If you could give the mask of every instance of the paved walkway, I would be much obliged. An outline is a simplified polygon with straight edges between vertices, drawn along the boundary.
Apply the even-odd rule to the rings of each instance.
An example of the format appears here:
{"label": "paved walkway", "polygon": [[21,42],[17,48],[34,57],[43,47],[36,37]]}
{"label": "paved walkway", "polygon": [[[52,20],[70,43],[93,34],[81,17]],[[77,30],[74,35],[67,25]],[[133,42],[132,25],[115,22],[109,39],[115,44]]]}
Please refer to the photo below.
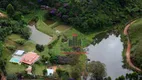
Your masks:
{"label": "paved walkway", "polygon": [[142,71],[142,70],[137,67],[131,62],[131,57],[130,59],[131,55],[130,57],[131,47],[131,45],[129,37],[128,38],[128,32],[130,25],[134,23],[136,21],[133,21],[127,25],[126,26],[124,30],[124,35],[126,35],[127,37],[127,41],[128,39],[127,43],[127,47],[126,56],[126,60],[129,65],[134,69],[140,72]]}

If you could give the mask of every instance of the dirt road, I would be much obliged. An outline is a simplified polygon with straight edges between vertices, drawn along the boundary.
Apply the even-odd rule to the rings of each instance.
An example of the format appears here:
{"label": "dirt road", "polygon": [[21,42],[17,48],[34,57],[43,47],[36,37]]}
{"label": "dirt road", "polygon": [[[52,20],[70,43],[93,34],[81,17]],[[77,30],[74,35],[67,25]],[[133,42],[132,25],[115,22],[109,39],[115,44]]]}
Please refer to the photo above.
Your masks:
{"label": "dirt road", "polygon": [[124,35],[126,35],[127,37],[127,41],[128,39],[127,43],[127,47],[126,56],[126,60],[129,65],[134,69],[141,72],[142,70],[135,66],[131,61],[130,55],[131,49],[131,45],[129,37],[128,38],[128,32],[130,25],[134,23],[136,21],[133,21],[127,25],[126,26],[124,30]]}

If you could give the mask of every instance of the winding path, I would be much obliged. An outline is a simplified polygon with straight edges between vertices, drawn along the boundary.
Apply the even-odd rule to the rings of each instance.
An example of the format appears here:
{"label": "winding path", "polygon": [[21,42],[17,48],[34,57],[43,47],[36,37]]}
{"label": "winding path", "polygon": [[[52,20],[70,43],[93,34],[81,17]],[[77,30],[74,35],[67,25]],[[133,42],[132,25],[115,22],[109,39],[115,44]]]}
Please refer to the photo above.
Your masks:
{"label": "winding path", "polygon": [[128,38],[128,32],[130,25],[134,23],[136,21],[133,21],[127,25],[126,26],[124,30],[124,35],[126,35],[127,37],[127,41],[128,39],[127,43],[127,47],[126,56],[126,60],[129,65],[134,69],[140,72],[142,72],[142,70],[134,65],[131,61],[130,55],[131,49],[131,45],[129,37]]}

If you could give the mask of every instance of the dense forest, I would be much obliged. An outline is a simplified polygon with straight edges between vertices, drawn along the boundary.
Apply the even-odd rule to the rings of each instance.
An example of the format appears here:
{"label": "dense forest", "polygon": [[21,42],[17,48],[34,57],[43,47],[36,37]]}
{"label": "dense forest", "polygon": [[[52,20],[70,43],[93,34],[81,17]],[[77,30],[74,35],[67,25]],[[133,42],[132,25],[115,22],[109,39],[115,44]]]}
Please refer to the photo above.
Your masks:
{"label": "dense forest", "polygon": [[67,24],[74,25],[74,27],[82,32],[89,32],[99,28],[105,27],[109,27],[116,24],[120,23],[124,23],[128,20],[134,18],[135,18],[142,15],[142,1],[140,0],[56,0],[48,1],[44,0],[39,4],[45,4],[47,3],[49,7],[51,7],[52,8],[48,10],[48,12],[46,16],[47,19],[54,19],[54,20],[58,19],[66,23]]}

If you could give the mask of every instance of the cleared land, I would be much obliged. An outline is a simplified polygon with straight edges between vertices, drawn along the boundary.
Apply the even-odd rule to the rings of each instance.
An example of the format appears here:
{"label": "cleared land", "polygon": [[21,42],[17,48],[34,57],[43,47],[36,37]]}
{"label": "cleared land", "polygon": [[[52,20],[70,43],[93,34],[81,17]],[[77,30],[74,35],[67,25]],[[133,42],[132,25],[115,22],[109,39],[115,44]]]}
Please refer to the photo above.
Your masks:
{"label": "cleared land", "polygon": [[7,15],[3,13],[0,12],[0,18],[4,18],[8,16]]}

